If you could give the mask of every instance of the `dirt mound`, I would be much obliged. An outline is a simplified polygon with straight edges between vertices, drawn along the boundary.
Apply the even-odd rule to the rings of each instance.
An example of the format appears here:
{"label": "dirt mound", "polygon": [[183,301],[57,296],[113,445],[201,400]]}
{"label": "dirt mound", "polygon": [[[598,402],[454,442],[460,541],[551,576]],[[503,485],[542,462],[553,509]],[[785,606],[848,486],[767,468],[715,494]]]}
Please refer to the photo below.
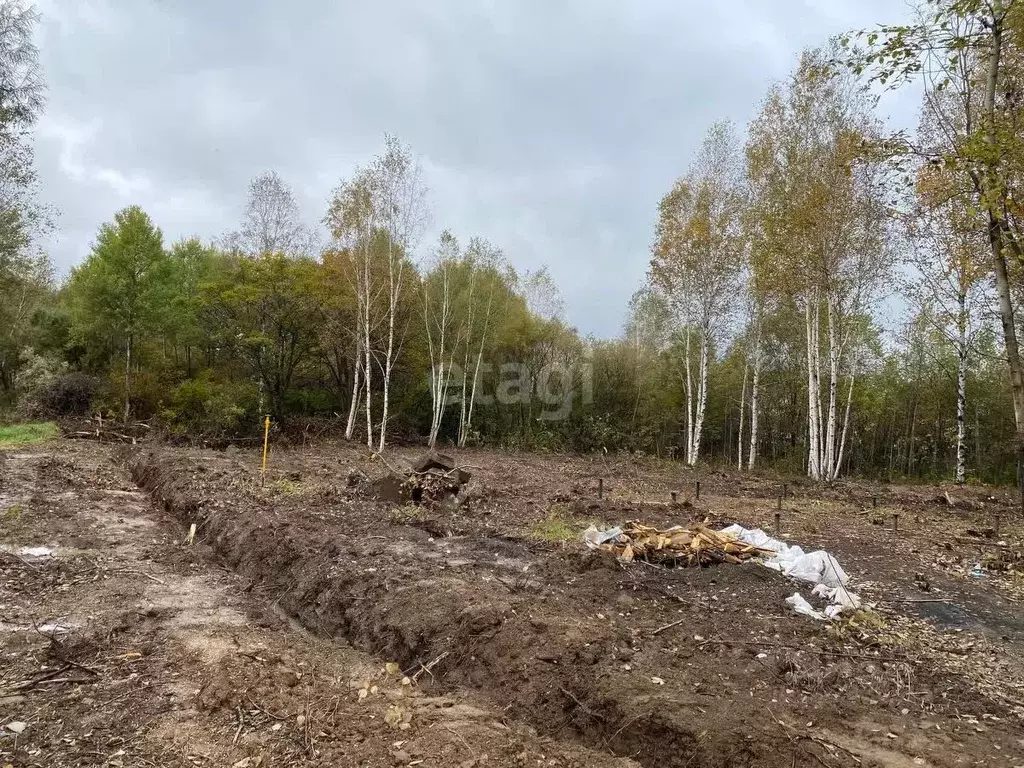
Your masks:
{"label": "dirt mound", "polygon": [[843,746],[805,733],[811,721],[854,723],[866,717],[881,721],[906,709],[906,686],[919,672],[909,660],[858,649],[855,637],[828,637],[813,623],[784,616],[782,600],[793,588],[780,575],[755,567],[694,568],[680,571],[620,566],[610,559],[481,534],[440,538],[414,526],[397,523],[389,512],[343,496],[327,504],[314,495],[292,501],[255,492],[256,484],[232,465],[137,451],[124,457],[136,481],[187,526],[193,525],[225,562],[308,629],[398,662],[403,672],[434,693],[464,686],[482,692],[512,719],[532,724],[539,732],[632,758],[647,766],[716,766],[845,765]]}

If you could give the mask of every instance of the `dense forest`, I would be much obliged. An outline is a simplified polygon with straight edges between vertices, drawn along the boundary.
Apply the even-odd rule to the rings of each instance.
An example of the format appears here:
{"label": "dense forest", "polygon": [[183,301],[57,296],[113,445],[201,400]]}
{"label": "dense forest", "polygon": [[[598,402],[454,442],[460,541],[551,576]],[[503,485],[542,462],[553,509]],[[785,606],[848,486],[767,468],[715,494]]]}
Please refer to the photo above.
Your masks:
{"label": "dense forest", "polygon": [[[1,0],[0,28],[0,407],[21,419],[96,416],[194,437],[256,434],[266,413],[282,431],[314,424],[379,451],[395,440],[547,450],[642,452],[684,461],[773,468],[826,480],[848,475],[1015,482],[1024,420],[1024,372],[1018,347],[1018,306],[1024,295],[1024,222],[1015,201],[1024,177],[1024,6],[1011,0],[929,0],[918,7],[919,24],[857,32],[801,54],[788,78],[771,86],[750,126],[717,123],[653,212],[650,243],[638,243],[635,258],[649,260],[647,281],[632,296],[619,339],[586,338],[566,322],[560,291],[546,270],[522,273],[500,243],[446,230],[435,243],[423,241],[431,218],[429,183],[412,148],[387,135],[379,155],[341,181],[321,211],[301,211],[286,181],[272,171],[255,176],[238,229],[214,241],[165,241],[158,223],[137,206],[113,212],[78,265],[59,282],[39,245],[54,216],[42,206],[33,162],[31,132],[44,106],[44,84],[32,39],[35,10]],[[924,84],[919,125],[913,133],[888,131],[877,106],[881,89]]]}

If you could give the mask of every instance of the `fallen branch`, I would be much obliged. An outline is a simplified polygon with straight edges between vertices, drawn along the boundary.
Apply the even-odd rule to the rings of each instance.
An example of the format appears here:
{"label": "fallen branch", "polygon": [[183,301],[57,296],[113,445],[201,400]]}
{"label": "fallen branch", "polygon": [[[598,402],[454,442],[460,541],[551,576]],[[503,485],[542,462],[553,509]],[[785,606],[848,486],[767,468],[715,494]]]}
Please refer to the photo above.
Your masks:
{"label": "fallen branch", "polygon": [[601,715],[593,711],[581,702],[578,698],[565,688],[560,688],[559,690],[574,702],[583,712],[592,717],[606,723],[606,719]]}
{"label": "fallen branch", "polygon": [[265,709],[259,705],[246,693],[246,698],[254,708],[272,718],[281,721],[289,720],[289,717],[277,715]]}
{"label": "fallen branch", "polygon": [[651,632],[652,636],[660,634],[662,632],[679,625],[687,621],[688,617],[683,618],[660,627]]}
{"label": "fallen branch", "polygon": [[95,681],[88,678],[80,677],[67,677],[63,678],[55,678],[24,681],[15,685],[11,690],[14,691],[24,691],[35,687],[51,685],[74,684],[90,683]]}
{"label": "fallen branch", "polygon": [[167,586],[167,582],[164,581],[148,573],[142,571],[136,570],[128,570],[122,572],[129,573],[133,574],[140,575],[154,582],[163,586]]}
{"label": "fallen branch", "polygon": [[422,672],[425,672],[433,678],[432,672],[431,670],[441,661],[450,654],[447,650],[440,655],[425,666],[413,676],[413,680],[416,680]]}

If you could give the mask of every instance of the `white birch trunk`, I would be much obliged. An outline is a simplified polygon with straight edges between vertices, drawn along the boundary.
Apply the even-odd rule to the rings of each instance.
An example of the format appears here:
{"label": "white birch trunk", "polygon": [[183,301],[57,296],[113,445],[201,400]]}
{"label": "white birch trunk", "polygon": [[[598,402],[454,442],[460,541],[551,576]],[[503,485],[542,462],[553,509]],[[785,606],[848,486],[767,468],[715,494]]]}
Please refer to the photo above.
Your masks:
{"label": "white birch trunk", "polygon": [[820,461],[818,429],[818,418],[819,414],[818,395],[816,375],[816,342],[814,330],[814,316],[812,310],[812,299],[809,297],[805,306],[805,319],[807,346],[808,402],[808,451],[807,472],[808,476],[815,480],[820,479]]}
{"label": "white birch trunk", "polygon": [[706,330],[702,334],[700,350],[698,393],[696,414],[694,420],[693,443],[693,451],[690,466],[695,466],[699,458],[699,454],[707,401],[708,363],[710,339],[709,334]]}
{"label": "white birch trunk", "polygon": [[748,471],[755,468],[757,457],[759,416],[759,391],[761,364],[761,355],[760,320],[758,326],[755,341],[755,350],[750,409],[750,430],[748,464]]}
{"label": "white birch trunk", "polygon": [[966,296],[962,290],[958,296],[959,306],[957,352],[958,359],[957,380],[957,435],[955,481],[957,485],[965,484],[966,476],[965,423],[966,401],[966,383],[968,362],[967,319]]}
{"label": "white birch trunk", "polygon": [[740,409],[739,418],[739,427],[737,441],[737,467],[741,472],[743,468],[743,458],[744,450],[743,435],[746,395],[749,365],[745,362],[743,379],[739,404]]}
{"label": "white birch trunk", "polygon": [[389,296],[388,319],[388,339],[383,378],[382,408],[378,452],[382,452],[386,443],[386,434],[389,415],[389,393],[395,355],[395,324],[403,283],[404,262],[401,257],[396,258],[390,245],[389,248]]}
{"label": "white birch trunk", "polygon": [[460,447],[464,446],[466,440],[467,428],[467,404],[466,400],[467,388],[466,371],[469,366],[469,345],[467,345],[462,374],[460,401],[459,432],[458,430],[457,445]]}
{"label": "white birch trunk", "polygon": [[839,346],[836,336],[836,319],[833,301],[830,296],[827,301],[827,317],[828,329],[827,333],[829,362],[829,381],[828,408],[826,414],[826,427],[823,448],[823,469],[822,474],[826,479],[831,479],[835,476],[836,470],[837,393],[839,366]]}
{"label": "white birch trunk", "polygon": [[361,350],[357,343],[356,353],[353,365],[353,383],[352,394],[346,427],[345,436],[346,441],[352,440],[360,396],[361,370],[360,354]]}
{"label": "white birch trunk", "polygon": [[372,352],[370,340],[370,272],[369,257],[367,252],[365,267],[364,279],[363,314],[363,335],[364,368],[363,373],[365,389],[365,410],[367,434],[367,446],[371,451],[373,447],[372,394]]}
{"label": "white birch trunk", "polygon": [[839,442],[836,461],[831,476],[833,480],[838,478],[841,469],[849,427],[852,401],[852,395],[856,373],[856,367],[854,366],[851,372],[842,430]]}
{"label": "white birch trunk", "polygon": [[694,431],[693,387],[690,355],[691,349],[691,330],[688,326],[686,330],[685,352],[686,402],[686,411],[687,419],[685,433],[686,441],[685,459],[688,466],[692,466],[694,462],[693,456],[694,448],[694,443],[693,439]]}

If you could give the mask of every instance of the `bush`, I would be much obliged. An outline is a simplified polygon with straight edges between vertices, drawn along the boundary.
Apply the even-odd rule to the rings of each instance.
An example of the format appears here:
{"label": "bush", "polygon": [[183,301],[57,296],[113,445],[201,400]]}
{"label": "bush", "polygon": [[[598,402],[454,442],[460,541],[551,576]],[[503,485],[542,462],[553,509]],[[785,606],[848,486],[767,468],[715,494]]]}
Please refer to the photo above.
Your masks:
{"label": "bush", "polygon": [[213,380],[207,371],[197,377],[184,382],[175,389],[170,407],[164,410],[162,416],[171,426],[173,431],[183,434],[218,436],[231,435],[247,431],[247,425],[257,424],[257,393],[251,384],[222,383]]}
{"label": "bush", "polygon": [[67,373],[67,364],[55,358],[37,355],[29,349],[22,355],[22,363],[16,378],[16,387],[19,393],[18,414],[23,418],[31,419],[87,415],[98,388],[96,380],[81,373]]}
{"label": "bush", "polygon": [[93,401],[99,390],[99,383],[97,379],[82,373],[74,372],[57,377],[39,396],[39,403],[45,415],[57,417],[77,417],[89,415]]}

